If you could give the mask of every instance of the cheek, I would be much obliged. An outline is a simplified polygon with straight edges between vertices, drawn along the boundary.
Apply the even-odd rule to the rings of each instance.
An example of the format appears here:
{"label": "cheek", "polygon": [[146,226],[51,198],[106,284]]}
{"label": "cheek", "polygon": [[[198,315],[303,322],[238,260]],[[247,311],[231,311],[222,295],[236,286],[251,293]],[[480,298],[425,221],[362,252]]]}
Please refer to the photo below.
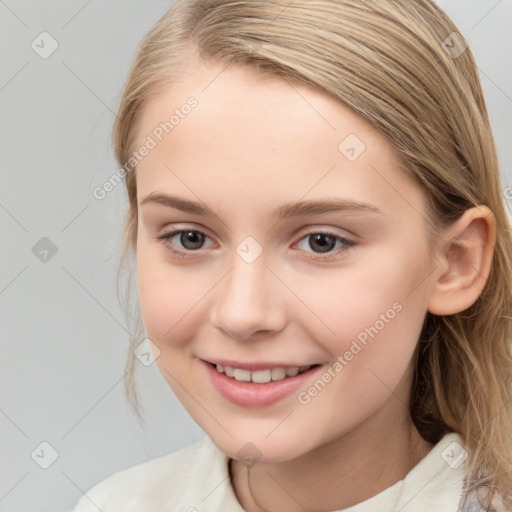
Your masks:
{"label": "cheek", "polygon": [[176,396],[184,404],[189,400],[188,392],[197,397],[201,390],[196,388],[196,382],[189,379],[193,372],[194,361],[191,357],[192,340],[196,337],[198,326],[194,305],[199,302],[205,291],[199,290],[196,283],[191,283],[182,272],[163,261],[162,250],[155,247],[140,245],[137,251],[137,274],[140,309],[147,337],[158,347],[158,354],[155,359],[155,363],[163,377]]}
{"label": "cheek", "polygon": [[177,269],[165,262],[165,255],[161,248],[140,244],[137,250],[137,271],[139,302],[142,316],[148,337],[157,344],[160,350],[164,351],[173,346],[177,347],[186,342],[185,332],[190,333],[193,306],[199,301],[204,292],[196,287],[197,283],[192,283]]}
{"label": "cheek", "polygon": [[402,256],[399,264],[395,264],[397,255],[380,253],[379,265],[365,265],[365,271],[354,268],[350,272],[338,274],[329,280],[329,299],[321,303],[312,292],[308,296],[313,308],[322,313],[322,319],[335,334],[329,333],[322,324],[309,334],[332,356],[332,363],[323,376],[328,384],[314,383],[312,388],[303,389],[299,402],[305,405],[305,410],[321,410],[326,417],[325,427],[327,436],[337,436],[341,425],[347,429],[354,427],[377,409],[395,393],[398,405],[407,404],[408,386],[402,386],[421,331],[426,310],[426,295],[423,287],[417,285],[426,275],[425,269],[426,261],[420,262],[415,256],[407,260]]}
{"label": "cheek", "polygon": [[[396,248],[377,251],[365,261],[316,280],[310,278],[303,283],[301,298],[319,318],[309,322],[310,335],[331,355],[333,361],[339,360],[336,375],[346,375],[337,382],[358,383],[354,391],[360,393],[376,386],[383,386],[379,378],[391,387],[397,385],[404,373],[416,347],[426,313],[427,296],[425,278],[429,273],[429,264],[426,252],[419,247],[417,251],[406,253]],[[327,291],[320,295],[319,290]]]}

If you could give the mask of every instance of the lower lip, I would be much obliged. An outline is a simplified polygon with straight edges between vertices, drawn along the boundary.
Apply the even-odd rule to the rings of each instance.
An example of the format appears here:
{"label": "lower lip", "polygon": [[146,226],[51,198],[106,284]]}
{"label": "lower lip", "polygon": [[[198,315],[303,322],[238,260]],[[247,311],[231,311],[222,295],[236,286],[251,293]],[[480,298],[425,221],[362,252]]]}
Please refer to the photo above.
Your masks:
{"label": "lower lip", "polygon": [[203,361],[215,389],[227,400],[237,405],[248,407],[260,407],[273,404],[296,392],[321,366],[317,366],[307,371],[292,377],[287,377],[279,381],[271,381],[267,383],[256,383],[237,380],[217,371],[217,369],[211,364]]}

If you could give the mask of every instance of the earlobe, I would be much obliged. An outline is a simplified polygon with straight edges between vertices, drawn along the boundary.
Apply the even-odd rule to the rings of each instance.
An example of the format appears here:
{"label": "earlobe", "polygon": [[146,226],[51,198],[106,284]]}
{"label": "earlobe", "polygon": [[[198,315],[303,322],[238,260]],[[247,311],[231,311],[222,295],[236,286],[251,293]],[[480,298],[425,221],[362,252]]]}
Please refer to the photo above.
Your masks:
{"label": "earlobe", "polygon": [[442,253],[437,257],[441,259],[437,273],[433,274],[435,281],[432,287],[428,303],[428,311],[436,315],[451,315],[465,310],[475,303],[482,291],[490,273],[496,233],[496,220],[494,215],[488,207],[481,205],[465,211],[463,215],[454,225],[449,227],[443,237],[444,243]]}

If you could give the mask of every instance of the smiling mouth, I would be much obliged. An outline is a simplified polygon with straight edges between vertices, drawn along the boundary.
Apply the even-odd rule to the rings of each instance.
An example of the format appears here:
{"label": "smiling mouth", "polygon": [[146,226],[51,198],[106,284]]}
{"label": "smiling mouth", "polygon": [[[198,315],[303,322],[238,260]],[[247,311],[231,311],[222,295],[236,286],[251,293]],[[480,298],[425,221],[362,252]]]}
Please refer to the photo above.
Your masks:
{"label": "smiling mouth", "polygon": [[213,363],[209,363],[212,367],[216,368],[217,372],[221,373],[234,380],[244,382],[251,382],[259,384],[264,384],[273,381],[279,381],[294,377],[310,370],[320,365],[317,364],[297,367],[278,367],[252,371]]}

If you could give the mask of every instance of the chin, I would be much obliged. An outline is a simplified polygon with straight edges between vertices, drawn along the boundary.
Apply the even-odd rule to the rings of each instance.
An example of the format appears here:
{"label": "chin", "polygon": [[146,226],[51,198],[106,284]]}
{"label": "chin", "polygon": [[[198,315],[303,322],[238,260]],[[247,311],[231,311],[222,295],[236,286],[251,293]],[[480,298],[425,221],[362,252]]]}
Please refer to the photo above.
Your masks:
{"label": "chin", "polygon": [[245,435],[241,436],[231,437],[224,432],[221,436],[217,432],[213,433],[207,432],[215,445],[223,452],[231,458],[236,459],[244,463],[261,464],[279,463],[292,460],[310,451],[315,446],[308,446],[305,442],[306,436],[302,439],[289,435],[284,431],[279,434],[274,432],[268,437],[260,431],[253,436],[246,430]]}

